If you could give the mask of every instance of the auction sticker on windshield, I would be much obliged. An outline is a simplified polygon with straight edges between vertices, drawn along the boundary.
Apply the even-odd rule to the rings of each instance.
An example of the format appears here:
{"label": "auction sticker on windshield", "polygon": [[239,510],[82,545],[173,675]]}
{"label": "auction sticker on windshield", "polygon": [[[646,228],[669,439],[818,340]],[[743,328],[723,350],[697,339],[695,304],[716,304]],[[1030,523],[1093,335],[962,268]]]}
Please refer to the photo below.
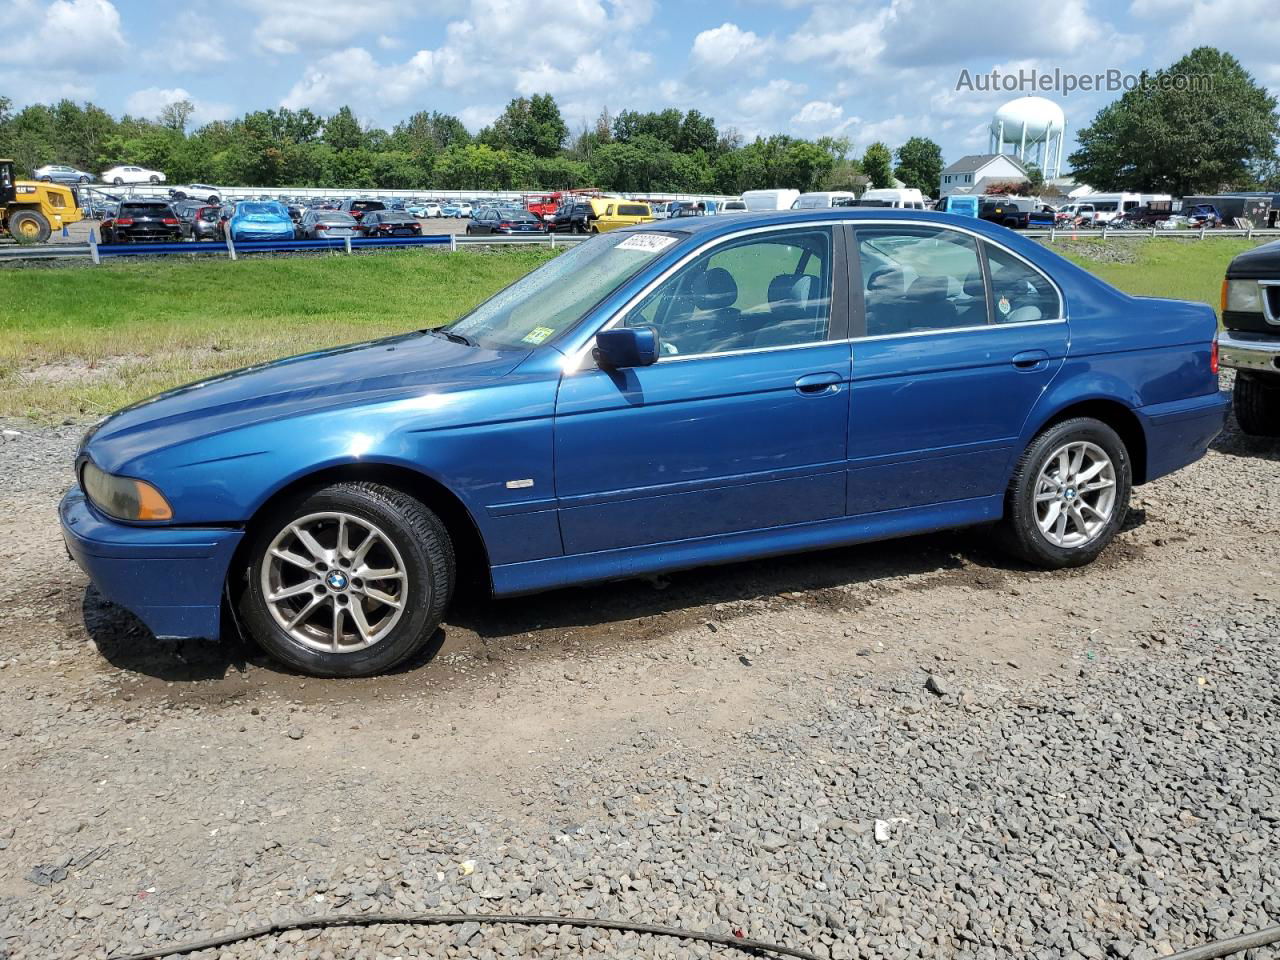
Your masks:
{"label": "auction sticker on windshield", "polygon": [[522,338],[522,342],[535,345],[540,344],[556,331],[552,328],[543,326],[539,326],[534,328]]}
{"label": "auction sticker on windshield", "polygon": [[618,249],[639,250],[650,252],[657,252],[676,242],[676,238],[671,236],[659,234],[636,234],[629,237],[618,245]]}

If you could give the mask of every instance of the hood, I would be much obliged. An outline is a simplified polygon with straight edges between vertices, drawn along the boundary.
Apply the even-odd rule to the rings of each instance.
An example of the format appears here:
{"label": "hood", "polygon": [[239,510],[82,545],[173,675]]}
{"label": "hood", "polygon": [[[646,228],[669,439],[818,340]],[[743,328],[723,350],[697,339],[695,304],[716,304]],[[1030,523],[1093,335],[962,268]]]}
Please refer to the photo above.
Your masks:
{"label": "hood", "polygon": [[1233,259],[1227,268],[1227,277],[1241,279],[1273,279],[1280,280],[1280,241],[1273,241],[1240,254]]}
{"label": "hood", "polygon": [[456,343],[427,332],[418,332],[285,358],[246,368],[177,388],[127,407],[106,418],[86,436],[83,447],[97,464],[110,472],[138,455],[256,424],[322,411],[417,396],[425,391],[442,392],[470,387],[506,375],[528,355],[529,351],[492,350]]}

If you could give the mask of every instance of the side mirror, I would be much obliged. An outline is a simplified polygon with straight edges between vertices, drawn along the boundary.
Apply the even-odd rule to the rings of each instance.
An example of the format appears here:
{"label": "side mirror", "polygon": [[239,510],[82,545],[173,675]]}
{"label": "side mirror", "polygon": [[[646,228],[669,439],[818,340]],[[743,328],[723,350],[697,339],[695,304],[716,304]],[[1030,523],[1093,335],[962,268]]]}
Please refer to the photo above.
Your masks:
{"label": "side mirror", "polygon": [[660,340],[657,330],[650,326],[637,327],[621,327],[600,331],[596,336],[592,355],[599,366],[607,370],[651,365],[657,362],[660,352]]}

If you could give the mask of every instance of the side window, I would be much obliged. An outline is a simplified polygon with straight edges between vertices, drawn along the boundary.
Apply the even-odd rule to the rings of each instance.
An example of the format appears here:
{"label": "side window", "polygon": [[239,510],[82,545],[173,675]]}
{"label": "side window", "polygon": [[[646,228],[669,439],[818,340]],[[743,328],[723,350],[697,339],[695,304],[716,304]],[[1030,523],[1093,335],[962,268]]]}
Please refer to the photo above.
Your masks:
{"label": "side window", "polygon": [[856,236],[861,272],[867,336],[880,336],[984,325],[988,323],[986,292],[975,239],[954,231],[921,226],[917,227],[857,229]]}
{"label": "side window", "polygon": [[989,244],[984,244],[990,277],[995,323],[1000,324],[1056,319],[1061,316],[1058,293],[1049,280],[1041,273],[1000,248]]}
{"label": "side window", "polygon": [[819,342],[827,338],[831,313],[833,242],[830,228],[816,228],[759,234],[721,245],[693,260],[648,295],[624,320],[630,326],[651,325],[658,329],[665,356],[718,353]]}

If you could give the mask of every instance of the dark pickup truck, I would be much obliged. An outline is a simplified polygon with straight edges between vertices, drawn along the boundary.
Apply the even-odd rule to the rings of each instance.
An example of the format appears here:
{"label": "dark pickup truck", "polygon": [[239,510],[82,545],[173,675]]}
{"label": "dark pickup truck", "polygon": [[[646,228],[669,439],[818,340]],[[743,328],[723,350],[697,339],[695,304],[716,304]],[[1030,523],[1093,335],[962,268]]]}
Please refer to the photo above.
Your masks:
{"label": "dark pickup truck", "polygon": [[984,220],[1002,225],[1011,229],[1047,229],[1055,226],[1055,217],[1053,213],[1029,200],[1016,198],[985,199],[979,206],[979,218]]}
{"label": "dark pickup truck", "polygon": [[1220,362],[1237,371],[1232,404],[1241,431],[1255,436],[1280,437],[1280,241],[1275,241],[1238,255],[1229,265],[1222,290],[1222,320],[1224,329],[1219,336]]}

